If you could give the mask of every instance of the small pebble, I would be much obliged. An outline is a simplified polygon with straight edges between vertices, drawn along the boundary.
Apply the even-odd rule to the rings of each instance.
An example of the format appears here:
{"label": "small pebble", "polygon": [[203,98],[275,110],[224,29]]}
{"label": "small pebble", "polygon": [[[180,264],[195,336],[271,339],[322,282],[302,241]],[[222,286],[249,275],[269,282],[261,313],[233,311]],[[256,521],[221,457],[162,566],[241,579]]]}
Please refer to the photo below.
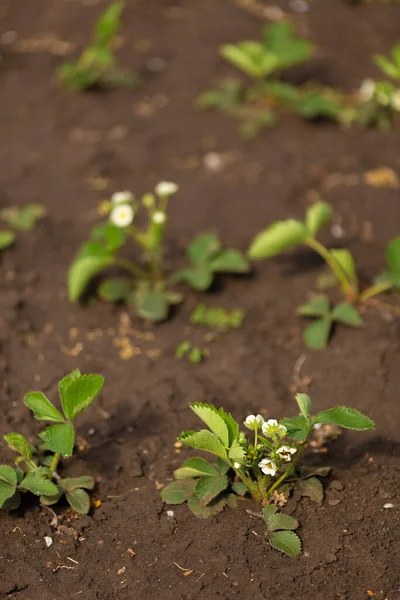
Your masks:
{"label": "small pebble", "polygon": [[203,161],[204,163],[204,167],[207,171],[214,172],[218,172],[222,171],[224,165],[222,157],[216,152],[208,152],[204,157]]}
{"label": "small pebble", "polygon": [[49,536],[45,536],[44,539],[46,546],[49,547],[53,544],[53,539]]}
{"label": "small pebble", "polygon": [[339,239],[344,237],[345,233],[344,229],[339,225],[337,224],[333,224],[331,227],[331,233],[334,238],[338,238]]}
{"label": "small pebble", "polygon": [[385,503],[383,506],[383,508],[387,509],[391,509],[394,508],[394,504],[392,503]]}
{"label": "small pebble", "polygon": [[167,515],[169,518],[173,518],[174,516],[174,511],[172,510],[167,510]]}

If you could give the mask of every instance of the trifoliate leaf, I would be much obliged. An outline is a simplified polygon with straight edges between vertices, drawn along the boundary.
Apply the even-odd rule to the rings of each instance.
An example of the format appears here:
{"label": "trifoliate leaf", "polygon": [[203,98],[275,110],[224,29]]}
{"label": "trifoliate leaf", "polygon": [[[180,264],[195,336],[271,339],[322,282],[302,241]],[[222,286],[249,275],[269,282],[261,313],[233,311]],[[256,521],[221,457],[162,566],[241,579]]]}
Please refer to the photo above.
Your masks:
{"label": "trifoliate leaf", "polygon": [[205,476],[198,480],[196,485],[195,492],[199,498],[202,504],[207,505],[223,491],[228,487],[228,479],[226,475],[218,475],[216,476]]}
{"label": "trifoliate leaf", "polygon": [[218,475],[218,470],[206,460],[202,458],[190,458],[183,463],[181,467],[174,471],[174,477],[178,480],[197,477],[205,475],[214,476]]}
{"label": "trifoliate leaf", "polygon": [[298,393],[296,396],[296,400],[299,407],[301,413],[304,418],[306,419],[310,416],[312,405],[310,397],[307,394],[303,393]]}
{"label": "trifoliate leaf", "polygon": [[299,537],[292,531],[275,531],[269,539],[269,542],[272,547],[285,553],[290,557],[297,557],[301,552],[301,542]]}
{"label": "trifoliate leaf", "polygon": [[7,465],[0,465],[0,508],[4,508],[5,503],[11,498],[13,497],[16,491],[17,483],[17,475],[14,469]]}
{"label": "trifoliate leaf", "polygon": [[12,245],[15,239],[15,235],[12,231],[4,230],[0,230],[0,251],[5,249]]}
{"label": "trifoliate leaf", "polygon": [[194,448],[212,453],[223,459],[227,459],[227,452],[224,446],[216,436],[207,430],[202,430],[198,432],[192,431],[186,431],[181,434],[178,439],[180,441],[184,444]]}
{"label": "trifoliate leaf", "polygon": [[321,481],[316,477],[310,477],[306,479],[301,480],[296,483],[296,489],[300,494],[300,495],[308,497],[315,502],[322,503],[323,497],[323,487]]}
{"label": "trifoliate leaf", "polygon": [[107,253],[103,256],[92,256],[78,257],[72,264],[68,273],[68,296],[70,302],[77,302],[85,290],[92,279],[106,267],[112,264],[113,260],[113,257]]}
{"label": "trifoliate leaf", "polygon": [[244,273],[249,271],[250,267],[249,263],[243,255],[239,251],[232,249],[223,251],[215,258],[209,262],[210,268],[213,272],[234,273]]}
{"label": "trifoliate leaf", "polygon": [[24,404],[33,411],[35,418],[39,420],[54,422],[63,422],[64,418],[62,414],[58,411],[42,392],[30,392],[24,396]]}
{"label": "trifoliate leaf", "polygon": [[185,502],[194,492],[195,487],[198,481],[194,479],[182,479],[184,480],[175,481],[166,486],[161,492],[161,497],[164,502],[168,504],[181,504]]}
{"label": "trifoliate leaf", "polygon": [[31,491],[32,493],[38,496],[44,495],[47,496],[52,496],[58,493],[58,489],[56,485],[46,477],[44,475],[42,469],[38,468],[27,473],[27,474],[20,484],[21,488]]}
{"label": "trifoliate leaf", "polygon": [[66,493],[65,496],[68,502],[72,509],[81,514],[88,514],[90,507],[90,499],[88,494],[82,489],[76,489]]}
{"label": "trifoliate leaf", "polygon": [[221,498],[217,498],[206,505],[204,505],[196,494],[192,494],[187,500],[188,506],[191,511],[196,517],[203,518],[208,518],[214,516],[219,513],[223,510],[227,502],[226,498],[223,495]]}
{"label": "trifoliate leaf", "polygon": [[121,301],[126,300],[131,291],[132,287],[131,281],[123,277],[119,277],[115,278],[108,279],[101,283],[97,291],[99,298],[107,302],[114,303]]}
{"label": "trifoliate leaf", "polygon": [[62,400],[62,404],[65,416],[68,420],[73,421],[76,417],[79,414],[91,405],[100,393],[104,383],[104,377],[96,374],[85,374],[74,379],[63,391]]}
{"label": "trifoliate leaf", "polygon": [[225,447],[229,447],[229,430],[224,420],[216,408],[212,405],[199,403],[195,403],[190,405],[191,410],[202,420],[219,439]]}
{"label": "trifoliate leaf", "polygon": [[72,423],[63,423],[50,426],[45,429],[45,437],[47,446],[50,451],[59,453],[64,457],[69,457],[72,455],[73,451],[75,436],[74,428]]}
{"label": "trifoliate leaf", "polygon": [[359,327],[363,325],[363,321],[360,315],[357,310],[354,306],[347,302],[344,302],[337,305],[333,310],[331,314],[332,319],[345,325],[353,327]]}
{"label": "trifoliate leaf", "polygon": [[287,249],[302,243],[307,235],[307,231],[305,225],[297,220],[289,219],[285,221],[279,221],[273,224],[265,230],[256,235],[249,249],[248,254],[251,259],[258,260],[269,258],[278,254]]}
{"label": "trifoliate leaf", "polygon": [[304,331],[303,336],[304,342],[307,347],[314,350],[318,350],[322,349],[326,347],[328,343],[330,331],[332,326],[331,320],[323,318],[317,320],[306,327]]}
{"label": "trifoliate leaf", "polygon": [[315,237],[319,230],[330,222],[332,218],[333,212],[332,206],[328,202],[318,201],[313,204],[307,209],[306,214],[305,222],[309,233],[312,237]]}
{"label": "trifoliate leaf", "polygon": [[298,521],[294,518],[288,515],[282,513],[276,512],[275,514],[271,515],[267,518],[267,525],[269,533],[279,530],[293,530],[297,529],[299,525]]}
{"label": "trifoliate leaf", "polygon": [[95,483],[93,478],[89,476],[80,476],[80,477],[60,479],[58,480],[58,484],[63,491],[69,492],[79,488],[84,488],[90,490],[94,488]]}
{"label": "trifoliate leaf", "polygon": [[317,423],[334,425],[350,429],[363,431],[364,430],[373,430],[375,426],[374,422],[368,417],[355,409],[343,406],[338,406],[338,407],[319,412],[314,419],[314,423]]}
{"label": "trifoliate leaf", "polygon": [[4,438],[9,447],[13,450],[21,455],[25,460],[29,460],[32,458],[33,448],[32,446],[25,437],[17,433],[5,434]]}
{"label": "trifoliate leaf", "polygon": [[330,305],[329,304],[329,299],[324,295],[319,295],[314,297],[311,301],[305,304],[300,306],[297,310],[297,314],[301,316],[316,317],[321,317],[327,315],[329,312]]}
{"label": "trifoliate leaf", "polygon": [[213,258],[214,258],[221,249],[221,243],[216,235],[210,233],[204,234],[197,237],[190,243],[188,250],[188,255],[192,264],[198,266],[207,263]]}

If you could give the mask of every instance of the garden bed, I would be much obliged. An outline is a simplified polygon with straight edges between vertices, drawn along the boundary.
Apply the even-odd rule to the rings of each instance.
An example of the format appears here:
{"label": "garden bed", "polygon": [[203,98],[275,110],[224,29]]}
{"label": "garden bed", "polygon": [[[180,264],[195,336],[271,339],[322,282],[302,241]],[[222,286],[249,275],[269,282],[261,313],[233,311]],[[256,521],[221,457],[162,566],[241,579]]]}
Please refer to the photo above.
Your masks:
{"label": "garden bed", "polygon": [[[28,498],[17,512],[0,514],[0,599],[49,600],[60,598],[212,600],[218,598],[301,600],[324,598],[395,600],[400,598],[399,539],[398,364],[400,321],[388,311],[368,309],[363,330],[339,329],[324,352],[308,352],[299,376],[296,366],[305,351],[301,336],[303,324],[293,312],[312,288],[320,265],[307,250],[256,265],[253,275],[241,278],[222,277],[209,294],[191,294],[166,323],[149,328],[123,308],[102,304],[74,306],[67,302],[66,269],[97,217],[96,206],[101,199],[122,188],[142,194],[163,178],[178,182],[181,191],[171,202],[167,247],[169,264],[182,265],[186,243],[197,233],[214,229],[227,245],[245,250],[254,234],[275,219],[302,216],[315,190],[333,205],[345,237],[339,241],[354,252],[364,280],[383,270],[382,254],[388,240],[399,234],[400,214],[399,189],[367,186],[363,173],[384,165],[399,173],[398,131],[344,129],[324,122],[309,124],[289,115],[250,143],[239,138],[234,121],[215,113],[197,114],[192,106],[195,96],[230,71],[216,55],[220,43],[257,37],[264,20],[226,0],[159,0],[130,2],[123,19],[123,38],[119,56],[122,64],[145,72],[142,88],[71,94],[54,83],[55,68],[65,59],[52,41],[34,46],[34,38],[51,35],[82,47],[104,2],[37,0],[25,4],[2,0],[2,32],[17,31],[16,41],[1,48],[0,207],[41,201],[49,215],[0,257],[0,435],[14,429],[29,437],[36,426],[21,399],[28,390],[39,389],[54,399],[59,378],[73,369],[105,375],[105,384],[100,400],[78,424],[80,454],[68,463],[67,474],[91,473],[98,480],[91,515],[71,520],[65,504],[57,506],[58,526],[50,513]],[[360,434],[345,432],[328,446],[327,454],[309,452],[309,464],[333,466],[321,507],[304,498],[285,507],[300,521],[303,554],[296,560],[277,553],[265,542],[263,522],[245,511],[259,509],[249,499],[209,520],[195,519],[185,506],[165,507],[159,493],[183,460],[194,453],[175,444],[175,435],[198,424],[188,409],[189,402],[212,402],[231,411],[239,421],[262,410],[271,419],[293,414],[293,395],[306,383],[317,410],[343,403],[365,412],[376,421],[376,431]],[[343,0],[309,1],[309,13],[292,16],[299,30],[316,44],[318,51],[311,68],[326,83],[350,91],[376,72],[370,61],[374,52],[386,53],[398,39],[399,6],[352,6]],[[174,358],[175,348],[184,338],[203,343],[202,331],[188,326],[189,314],[199,302],[247,311],[242,327],[210,343],[210,356],[199,366]],[[149,73],[149,60],[157,56],[166,62],[162,71]],[[223,157],[218,171],[209,168],[211,151]],[[9,462],[12,454],[1,444],[0,462]],[[43,537],[51,536],[53,544],[47,548]],[[324,241],[336,243],[328,230]]]}

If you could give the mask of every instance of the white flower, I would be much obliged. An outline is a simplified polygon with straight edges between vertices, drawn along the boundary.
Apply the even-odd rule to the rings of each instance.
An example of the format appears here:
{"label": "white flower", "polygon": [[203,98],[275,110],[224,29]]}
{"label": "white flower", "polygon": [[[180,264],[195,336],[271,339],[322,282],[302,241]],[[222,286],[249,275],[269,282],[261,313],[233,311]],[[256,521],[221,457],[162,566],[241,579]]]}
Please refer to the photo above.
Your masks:
{"label": "white flower", "polygon": [[399,88],[392,96],[392,105],[393,109],[400,112],[400,90]]}
{"label": "white flower", "polygon": [[365,79],[362,83],[362,84],[359,90],[359,94],[362,100],[366,102],[367,101],[371,99],[374,95],[376,89],[376,85],[375,82],[371,79]]}
{"label": "white flower", "polygon": [[178,191],[178,185],[172,182],[162,181],[157,184],[157,185],[155,189],[156,194],[163,197],[172,195]]}
{"label": "white flower", "polygon": [[155,211],[152,216],[152,219],[153,223],[157,224],[161,224],[165,222],[166,220],[166,216],[164,212],[160,211]]}
{"label": "white flower", "polygon": [[122,228],[129,226],[132,223],[134,215],[134,210],[130,204],[118,204],[112,211],[110,217],[111,222],[116,226]]}
{"label": "white flower", "polygon": [[129,191],[125,190],[127,191],[116,192],[112,195],[111,200],[112,203],[115,204],[128,203],[133,201],[133,194]]}
{"label": "white flower", "polygon": [[277,420],[273,419],[269,419],[268,421],[263,423],[262,430],[263,434],[269,437],[275,435],[279,437],[283,437],[287,434],[287,430],[285,426],[279,424]]}
{"label": "white flower", "polygon": [[241,464],[237,462],[234,462],[233,465],[234,469],[239,469],[241,468]]}
{"label": "white flower", "polygon": [[267,459],[262,459],[258,464],[259,467],[264,474],[272,476],[276,476],[275,475],[277,471],[277,467],[275,463],[270,459],[265,458]]}
{"label": "white flower", "polygon": [[279,447],[276,453],[281,459],[287,462],[291,462],[291,455],[297,452],[296,448],[291,447],[286,445],[282,445],[284,446]]}
{"label": "white flower", "polygon": [[244,424],[249,430],[253,430],[253,431],[257,430],[262,426],[264,422],[264,418],[259,414],[257,416],[253,415],[249,415],[244,422]]}

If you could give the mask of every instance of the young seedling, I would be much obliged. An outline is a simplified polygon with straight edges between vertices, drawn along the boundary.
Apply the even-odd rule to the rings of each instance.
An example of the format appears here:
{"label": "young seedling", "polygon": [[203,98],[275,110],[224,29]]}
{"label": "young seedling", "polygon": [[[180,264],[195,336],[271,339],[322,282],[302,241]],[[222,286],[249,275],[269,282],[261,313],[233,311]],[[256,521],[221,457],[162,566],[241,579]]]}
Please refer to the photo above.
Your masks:
{"label": "young seedling", "polygon": [[94,488],[94,479],[89,476],[70,478],[63,478],[58,474],[59,459],[72,457],[75,437],[74,422],[77,416],[88,408],[98,396],[103,386],[104,378],[98,375],[82,375],[78,369],[65,376],[59,383],[59,390],[62,412],[58,410],[42,392],[29,392],[24,399],[24,404],[32,410],[36,419],[50,423],[39,435],[40,442],[34,446],[23,436],[17,433],[6,434],[4,438],[10,448],[18,454],[15,460],[16,467],[0,464],[0,508],[11,510],[19,507],[21,500],[21,494],[28,492],[40,497],[41,504],[47,506],[57,503],[64,494],[71,508],[82,514],[87,514],[90,507],[90,499],[86,491]]}
{"label": "young seedling", "polygon": [[242,309],[235,309],[231,311],[221,308],[217,308],[207,307],[203,304],[198,304],[190,316],[190,321],[192,324],[204,326],[220,331],[227,331],[238,328],[242,325],[245,313]]}
{"label": "young seedling", "polygon": [[[364,80],[358,92],[358,102],[356,106],[348,111],[349,119],[364,125],[376,125],[383,129],[390,129],[394,116],[399,115],[400,111],[400,41],[391,50],[391,60],[382,55],[375,55],[373,58],[374,62],[390,80],[385,79],[377,81],[370,79]],[[395,85],[390,81],[395,80]]]}
{"label": "young seedling", "polygon": [[302,245],[308,246],[319,254],[329,267],[339,284],[347,301],[353,304],[362,303],[392,287],[392,283],[388,281],[377,283],[361,291],[353,257],[348,249],[329,249],[316,239],[317,233],[330,222],[333,214],[332,208],[327,202],[319,201],[313,204],[307,209],[304,221],[290,219],[273,223],[270,227],[256,235],[248,251],[249,257],[255,260],[261,260],[275,256],[290,248]]}
{"label": "young seedling", "polygon": [[194,239],[188,247],[188,256],[191,266],[182,268],[172,276],[171,281],[175,283],[185,282],[196,291],[205,291],[210,287],[214,279],[215,274],[220,273],[247,273],[249,270],[249,263],[242,253],[234,249],[224,249],[219,239],[216,235],[210,233],[201,235]]}
{"label": "young seedling", "polygon": [[393,288],[400,291],[400,236],[393,240],[387,245],[385,253],[386,256],[387,268],[381,276],[377,278],[377,284],[383,284],[387,283],[392,284]]}
{"label": "young seedling", "polygon": [[102,84],[109,85],[135,85],[138,81],[137,76],[118,67],[116,58],[113,51],[115,40],[121,26],[121,15],[125,5],[124,0],[117,0],[110,3],[105,11],[98,20],[95,26],[93,43],[85,49],[77,60],[61,66],[58,73],[60,81],[73,91],[81,91],[91,89]]}
{"label": "young seedling", "polygon": [[175,353],[176,358],[181,359],[185,357],[193,364],[200,364],[203,360],[203,359],[206,354],[207,353],[198,346],[194,346],[187,340],[180,343],[177,347]]}
{"label": "young seedling", "polygon": [[241,131],[243,135],[251,137],[259,133],[263,128],[274,125],[277,119],[276,112],[283,107],[294,112],[307,119],[312,119],[317,117],[338,118],[341,108],[341,99],[339,94],[333,90],[312,84],[298,87],[282,81],[281,76],[284,71],[309,59],[313,51],[313,45],[306,40],[296,37],[289,22],[272,23],[264,30],[261,42],[251,41],[222,45],[220,52],[222,57],[250,77],[250,84],[246,85],[239,81],[231,80],[226,81],[216,90],[206,92],[199,97],[198,106],[203,109],[216,108],[242,122]]}
{"label": "young seedling", "polygon": [[347,302],[342,302],[331,309],[329,299],[323,295],[318,295],[309,302],[301,306],[297,310],[297,314],[306,317],[315,318],[314,322],[309,325],[305,328],[303,336],[305,344],[308,348],[316,350],[324,349],[328,344],[329,339],[334,323],[339,323],[351,327],[362,327],[362,319],[354,306]]}
{"label": "young seedling", "polygon": [[[180,504],[187,502],[189,509],[198,517],[207,518],[223,510],[225,506],[236,506],[237,496],[250,495],[265,506],[271,502],[274,492],[281,492],[283,487],[286,495],[289,483],[295,484],[297,480],[296,473],[299,461],[310,439],[314,426],[321,424],[328,424],[350,429],[362,431],[374,429],[374,424],[371,419],[354,409],[342,406],[322,411],[311,417],[311,399],[305,394],[298,394],[296,398],[300,412],[298,416],[283,419],[279,422],[274,419],[265,420],[261,415],[249,415],[244,422],[246,428],[253,432],[253,439],[249,440],[239,430],[239,425],[230,414],[211,405],[198,403],[190,405],[191,409],[209,428],[198,431],[185,431],[176,439],[187,446],[213,454],[216,458],[216,464],[212,464],[203,458],[191,458],[185,461],[181,467],[174,472],[175,481],[166,486],[160,494],[166,504]],[[295,557],[300,551],[300,543],[296,536],[278,535],[278,541],[274,532],[294,530],[298,524],[280,517],[274,526],[274,520],[270,518],[274,510],[269,508],[265,515],[270,543],[276,548]],[[312,479],[313,473],[303,473],[299,480]],[[312,494],[311,488],[316,487],[311,483],[307,495]]]}
{"label": "young seedling", "polygon": [[46,213],[45,207],[39,204],[29,204],[23,207],[8,207],[0,210],[0,220],[7,224],[10,229],[0,229],[0,251],[6,249],[15,242],[15,231],[27,231],[33,229],[39,219],[43,217]]}

